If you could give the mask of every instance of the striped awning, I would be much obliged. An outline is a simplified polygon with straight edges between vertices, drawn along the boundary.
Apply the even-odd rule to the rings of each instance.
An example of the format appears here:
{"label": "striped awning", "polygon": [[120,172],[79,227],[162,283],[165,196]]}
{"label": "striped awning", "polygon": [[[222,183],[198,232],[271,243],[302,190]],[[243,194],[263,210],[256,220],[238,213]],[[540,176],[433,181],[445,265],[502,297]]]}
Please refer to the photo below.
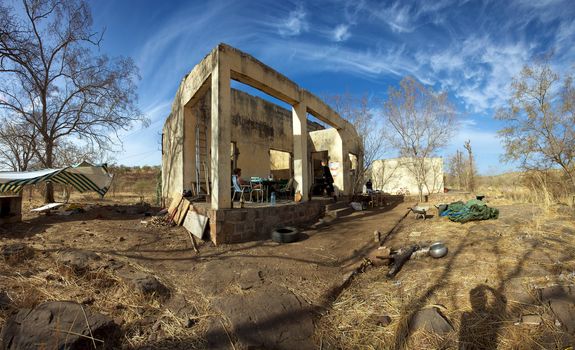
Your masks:
{"label": "striped awning", "polygon": [[0,172],[0,192],[18,192],[26,185],[33,185],[42,182],[50,181],[54,183],[71,185],[80,192],[94,191],[104,197],[109,188],[113,179],[113,175],[108,172],[106,164],[95,166],[85,162],[76,165],[59,169],[48,169],[36,171],[24,172]]}

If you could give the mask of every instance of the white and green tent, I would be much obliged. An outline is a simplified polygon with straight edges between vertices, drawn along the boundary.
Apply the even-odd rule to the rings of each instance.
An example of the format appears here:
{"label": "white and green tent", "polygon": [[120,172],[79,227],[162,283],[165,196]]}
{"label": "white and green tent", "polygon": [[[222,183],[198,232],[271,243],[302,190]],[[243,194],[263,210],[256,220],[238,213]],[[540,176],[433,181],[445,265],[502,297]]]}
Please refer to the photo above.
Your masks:
{"label": "white and green tent", "polygon": [[25,172],[0,172],[0,192],[18,192],[26,185],[33,185],[42,182],[51,182],[59,184],[67,184],[71,185],[80,192],[95,191],[103,197],[108,190],[113,179],[113,175],[108,172],[106,164],[95,166],[83,161],[82,163],[73,166],[57,169],[49,169]]}

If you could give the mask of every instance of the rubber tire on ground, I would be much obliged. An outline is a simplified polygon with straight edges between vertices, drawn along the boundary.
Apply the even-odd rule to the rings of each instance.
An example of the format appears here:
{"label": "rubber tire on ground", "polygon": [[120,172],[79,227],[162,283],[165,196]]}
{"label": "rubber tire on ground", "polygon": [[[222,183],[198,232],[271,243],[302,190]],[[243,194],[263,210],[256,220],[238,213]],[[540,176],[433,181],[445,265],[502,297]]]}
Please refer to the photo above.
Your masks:
{"label": "rubber tire on ground", "polygon": [[271,237],[274,242],[281,243],[289,243],[297,241],[299,237],[299,232],[296,228],[292,227],[281,227],[276,229],[272,232]]}

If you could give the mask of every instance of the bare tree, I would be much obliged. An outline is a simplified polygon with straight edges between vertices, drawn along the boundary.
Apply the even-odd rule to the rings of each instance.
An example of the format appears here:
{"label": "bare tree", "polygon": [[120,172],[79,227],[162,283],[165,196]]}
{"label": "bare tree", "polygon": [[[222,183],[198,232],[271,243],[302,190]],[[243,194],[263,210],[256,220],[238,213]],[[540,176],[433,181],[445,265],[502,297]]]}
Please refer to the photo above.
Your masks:
{"label": "bare tree", "polygon": [[354,175],[353,182],[353,188],[356,190],[362,187],[375,160],[379,159],[386,149],[381,126],[376,121],[369,102],[369,98],[365,95],[359,98],[347,93],[345,94],[332,96],[327,98],[331,103],[335,111],[354,126],[361,140],[364,153],[361,164]]}
{"label": "bare tree", "polygon": [[456,184],[457,188],[460,189],[466,187],[466,163],[463,157],[463,153],[458,149],[455,154],[450,157],[448,163],[449,174],[452,180],[454,185]]}
{"label": "bare tree", "polygon": [[90,144],[82,145],[64,140],[60,140],[55,147],[55,167],[64,167],[80,163],[86,161],[93,164],[112,163],[114,159],[104,150],[100,148],[94,147]]}
{"label": "bare tree", "polygon": [[468,140],[464,142],[464,147],[467,151],[468,153],[468,157],[466,169],[466,185],[468,191],[474,192],[475,190],[475,172],[476,172],[475,168],[473,155],[470,140]]}
{"label": "bare tree", "polygon": [[459,189],[465,189],[472,192],[475,191],[476,185],[476,175],[477,175],[474,158],[471,145],[470,140],[464,141],[464,147],[467,152],[467,159],[464,159],[463,151],[457,150],[455,154],[450,157],[448,166],[451,178],[457,183]]}
{"label": "bare tree", "polygon": [[400,83],[399,88],[389,87],[388,97],[384,105],[384,112],[386,123],[389,127],[386,138],[398,151],[401,157],[405,158],[405,166],[413,175],[417,182],[420,200],[423,200],[423,188],[426,187],[429,192],[428,175],[435,170],[430,159],[442,148],[447,144],[455,129],[455,110],[450,102],[446,93],[437,93],[423,85],[411,77],[405,77]]}
{"label": "bare tree", "polygon": [[525,170],[539,170],[557,167],[561,169],[573,188],[575,188],[575,92],[572,76],[566,76],[562,83],[558,74],[554,73],[547,59],[530,66],[525,66],[518,77],[514,79],[511,86],[513,94],[509,101],[509,106],[497,112],[496,117],[506,123],[506,127],[498,132],[503,140],[506,152],[503,160],[512,161],[518,161]]}
{"label": "bare tree", "polygon": [[34,159],[35,138],[37,133],[35,128],[29,124],[19,123],[9,120],[3,120],[0,125],[0,168],[6,168],[15,171],[23,171],[28,170]]}
{"label": "bare tree", "polygon": [[389,160],[381,159],[373,162],[370,173],[373,184],[374,189],[385,190],[385,187],[390,181],[394,176],[399,167],[399,163],[391,162]]}
{"label": "bare tree", "polygon": [[[21,12],[0,5],[0,111],[0,118],[4,120],[17,118],[17,122],[27,124],[38,133],[34,152],[43,167],[53,168],[55,161],[57,143],[68,138],[78,138],[91,145],[104,149],[111,149],[120,142],[116,132],[129,127],[134,121],[146,121],[136,105],[136,92],[137,70],[132,60],[128,58],[111,59],[97,52],[102,35],[91,30],[92,18],[87,3],[82,0],[23,0]],[[53,192],[49,183],[45,201],[53,201]]]}

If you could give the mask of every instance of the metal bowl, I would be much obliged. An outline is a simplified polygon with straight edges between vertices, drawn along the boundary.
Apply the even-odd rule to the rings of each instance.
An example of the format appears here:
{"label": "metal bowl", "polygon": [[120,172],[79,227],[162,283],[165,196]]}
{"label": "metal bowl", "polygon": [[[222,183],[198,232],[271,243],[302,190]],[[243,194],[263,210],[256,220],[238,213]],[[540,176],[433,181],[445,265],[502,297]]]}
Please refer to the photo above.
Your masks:
{"label": "metal bowl", "polygon": [[437,242],[432,244],[429,248],[429,255],[435,258],[439,258],[443,257],[447,254],[448,250],[444,243],[441,242]]}

